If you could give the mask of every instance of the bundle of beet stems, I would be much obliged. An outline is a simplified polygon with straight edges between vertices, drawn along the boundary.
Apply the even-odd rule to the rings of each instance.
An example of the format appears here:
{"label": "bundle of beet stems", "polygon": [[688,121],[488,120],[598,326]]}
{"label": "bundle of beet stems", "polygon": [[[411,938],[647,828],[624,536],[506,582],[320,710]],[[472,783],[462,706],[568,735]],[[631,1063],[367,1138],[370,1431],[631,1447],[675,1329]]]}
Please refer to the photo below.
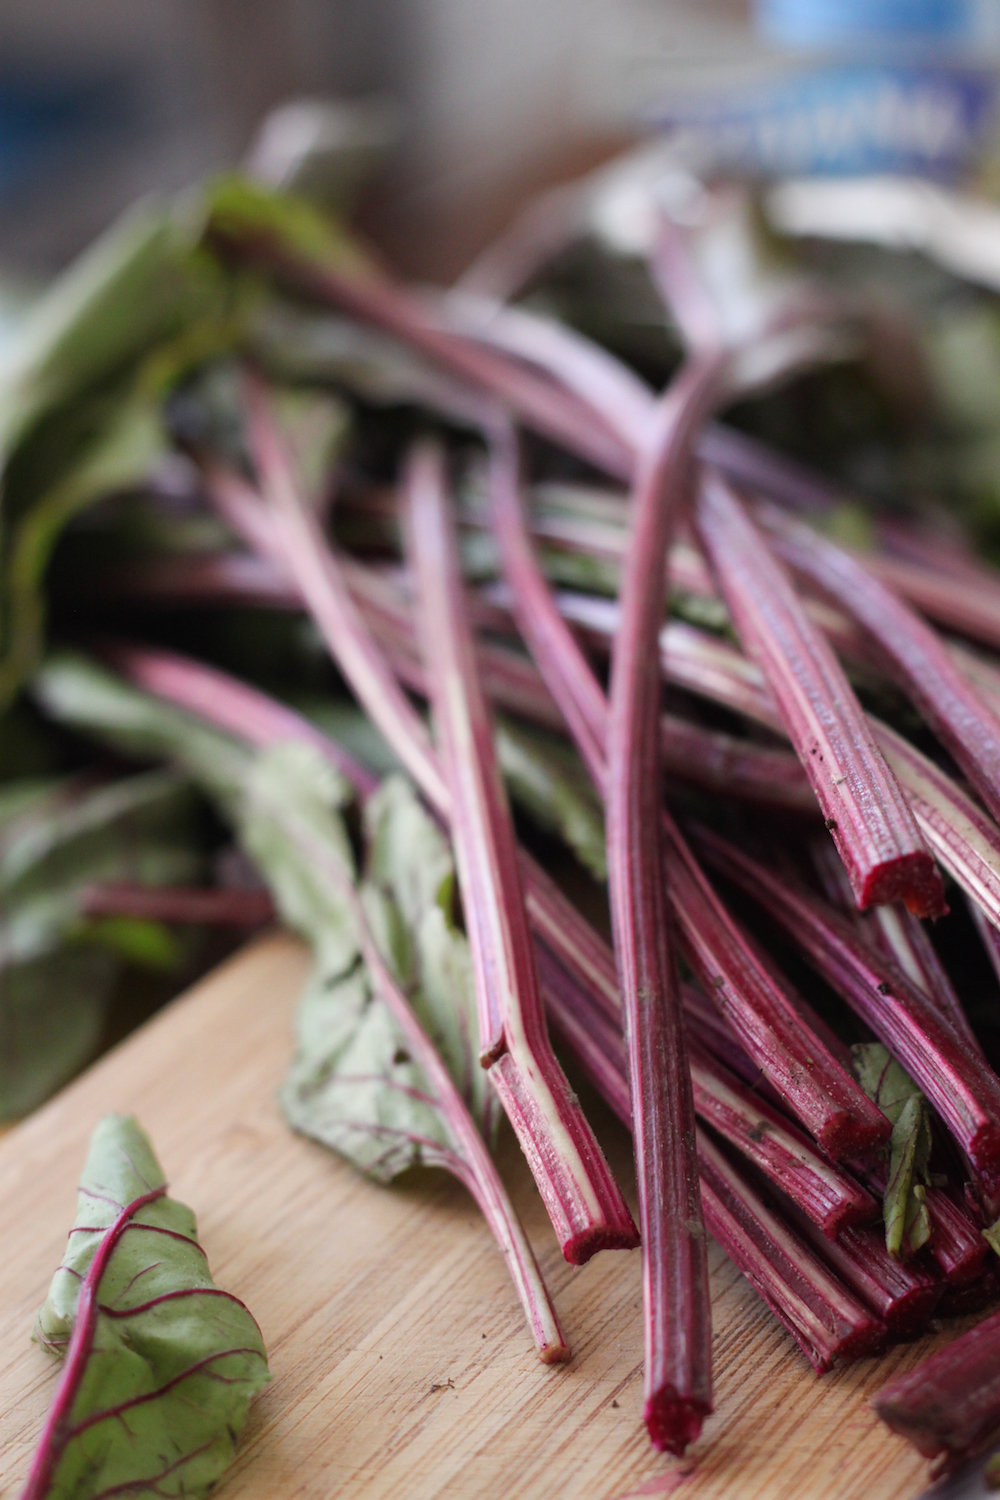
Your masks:
{"label": "bundle of beet stems", "polygon": [[[897,521],[876,549],[856,555],[823,535],[839,489],[723,422],[728,405],[816,361],[851,313],[829,300],[793,301],[733,337],[696,293],[697,272],[666,233],[653,269],[687,353],[662,392],[567,326],[462,292],[430,299],[220,193],[206,241],[223,266],[389,340],[416,361],[418,396],[376,470],[366,468],[364,444],[338,464],[317,504],[296,462],[267,363],[240,366],[238,447],[177,424],[196,503],[220,521],[230,542],[177,553],[151,551],[96,576],[103,633],[73,633],[116,678],[249,746],[304,740],[335,765],[364,806],[378,783],[371,766],[312,719],[210,663],[134,637],[138,604],[147,641],[190,615],[250,609],[308,615],[343,682],[452,842],[472,966],[480,1064],[521,1145],[566,1259],[580,1265],[599,1250],[642,1247],[646,1426],[654,1446],[678,1454],[697,1438],[713,1405],[707,1235],[736,1263],[818,1372],[922,1332],[933,1317],[985,1308],[997,1293],[992,1227],[1000,1214],[1000,1083],[963,1004],[963,973],[949,974],[936,920],[969,904],[983,975],[1000,947],[1000,578],[953,539],[936,550],[919,526]],[[605,820],[609,930],[573,902],[510,815],[496,744],[497,711],[567,739],[586,771]],[[494,1171],[428,1036],[382,960],[356,902],[361,951],[458,1141],[449,1162],[474,1193],[505,1250],[543,1360],[565,1358],[568,1345]],[[970,1373],[1000,1364],[1000,1322],[994,1318],[884,1394],[877,1407],[891,1425],[949,1464],[982,1446],[1000,1428],[1000,1391]],[[156,915],[167,921],[261,922],[269,910],[265,893],[115,885],[88,890],[88,911]],[[638,1195],[637,1225],[553,1048],[557,1045],[633,1133]],[[51,663],[37,679],[36,698],[54,717],[82,722]],[[618,580],[612,595],[563,586],[560,559]],[[674,590],[725,624],[715,631],[667,613]],[[462,557],[488,539],[495,567],[469,574]],[[892,725],[871,705],[893,705]]]}

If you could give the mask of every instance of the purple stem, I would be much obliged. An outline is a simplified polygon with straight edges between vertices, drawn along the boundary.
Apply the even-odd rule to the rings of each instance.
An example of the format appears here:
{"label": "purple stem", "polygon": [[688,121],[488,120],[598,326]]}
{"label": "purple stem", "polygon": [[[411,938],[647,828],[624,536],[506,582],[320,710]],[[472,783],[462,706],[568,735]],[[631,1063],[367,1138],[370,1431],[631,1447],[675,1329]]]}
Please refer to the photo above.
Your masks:
{"label": "purple stem", "polygon": [[775,549],[785,562],[849,614],[868,634],[892,669],[892,674],[961,767],[994,817],[1000,816],[1000,721],[955,663],[935,631],[887,587],[839,547],[771,507],[757,507],[754,514],[763,522]]}
{"label": "purple stem", "polygon": [[141,689],[171,702],[222,730],[259,747],[290,739],[307,740],[318,748],[362,797],[369,795],[379,784],[371,772],[301,715],[258,690],[214,668],[169,651],[135,645],[118,640],[97,642],[100,656]]}
{"label": "purple stem", "polygon": [[[868,1221],[878,1216],[879,1205],[854,1179],[819,1153],[805,1134],[780,1111],[728,1069],[698,1038],[698,1026],[692,1026],[692,986],[683,987],[695,1110],[704,1123],[709,1124],[785,1193],[830,1238],[844,1226]],[[541,963],[547,1006],[560,1033],[564,1036],[606,1098],[616,1107],[619,1094],[628,1108],[627,1066],[619,996],[606,985],[593,985],[566,968],[543,947]]]}
{"label": "purple stem", "polygon": [[[675,847],[667,865],[670,893],[685,955],[743,1043],[812,1134],[834,1151],[866,1150],[888,1136],[888,1124],[850,1075],[802,1020],[792,1001],[721,905],[672,823],[667,825]],[[600,790],[607,778],[599,748],[606,731],[607,700],[564,620],[560,617],[534,555],[517,487],[517,473],[509,447],[495,450],[491,466],[491,490],[498,539],[519,619],[543,677],[571,725],[583,723],[579,747]],[[558,954],[561,930],[542,936]],[[590,970],[600,967],[592,942],[586,948]],[[663,817],[657,789],[651,818],[658,824]],[[580,927],[568,914],[564,931]],[[574,956],[563,955],[571,971]]]}
{"label": "purple stem", "polygon": [[[878,1318],[861,1305],[821,1258],[736,1171],[703,1129],[696,1136],[703,1212],[708,1229],[797,1342],[817,1369],[826,1370],[837,1357],[852,1358],[871,1351],[883,1341],[885,1330]],[[553,966],[551,986],[547,981],[547,997],[554,1019],[592,1082],[627,1126],[633,1123],[621,1034],[607,1021],[600,1002]],[[894,1279],[887,1275],[888,1283],[912,1289],[913,1278],[902,1272]]]}
{"label": "purple stem", "polygon": [[[614,659],[611,709],[583,659],[571,684],[563,673],[563,661],[580,655],[537,573],[521,512],[516,448],[511,441],[494,443],[490,474],[495,524],[517,611],[541,671],[574,730],[581,755],[595,781],[608,797],[609,865],[618,965],[629,1039],[629,1077],[644,1259],[645,1361],[645,1419],[653,1445],[680,1453],[697,1435],[711,1406],[710,1323],[705,1256],[693,1145],[693,1101],[671,948],[660,850],[655,835],[661,798],[659,776],[659,676],[655,658],[670,510],[686,477],[691,436],[717,394],[720,371],[714,366],[689,372],[664,403],[660,428],[636,490],[631,567],[627,564],[623,626]],[[646,662],[654,661],[652,685]]]}
{"label": "purple stem", "polygon": [[[981,908],[993,924],[1000,927],[1000,833],[992,820],[950,777],[889,726],[872,717],[871,729],[891,768],[904,789],[923,836],[943,866]],[[670,635],[671,649],[666,662],[669,677],[692,692],[698,693],[780,732],[782,724],[759,670],[728,644],[689,630]]]}
{"label": "purple stem", "polygon": [[370,929],[362,900],[348,871],[342,867],[328,845],[312,837],[312,830],[291,816],[286,820],[304,858],[315,868],[322,870],[351,910],[361,952],[375,988],[401,1030],[412,1055],[428,1081],[456,1147],[456,1159],[443,1158],[473,1194],[505,1256],[543,1364],[568,1359],[570,1353],[533,1254],[485,1144],[452,1077],[381,954]]}
{"label": "purple stem", "polygon": [[709,473],[701,489],[696,516],[698,528],[743,645],[761,669],[774,696],[786,730],[810,780],[851,882],[859,908],[900,899],[919,915],[939,915],[945,908],[941,879],[924,844],[907,801],[874,741],[862,710],[828,642],[809,619],[784,572],[736,500],[720,480]]}
{"label": "purple stem", "polygon": [[983,1449],[1000,1429],[1000,1313],[995,1313],[905,1374],[881,1389],[873,1400],[876,1412],[891,1429],[910,1441],[925,1457],[938,1459],[941,1469],[948,1469]]}
{"label": "purple stem", "polygon": [[[806,814],[816,813],[816,802],[796,758],[785,749],[761,745],[668,713],[662,717],[662,751],[665,773],[709,790]],[[225,607],[233,605],[294,610],[304,606],[301,593],[265,560],[252,555],[219,553],[178,558],[153,558],[90,582],[95,589],[157,607],[173,607],[180,603]],[[340,561],[356,601],[398,678],[410,689],[426,698],[424,673],[415,648],[409,604],[398,589],[367,566]],[[495,642],[478,640],[476,647],[480,673],[487,694],[496,706],[547,728],[563,728],[564,719],[530,659]],[[587,596],[570,596],[570,611]]]}
{"label": "purple stem", "polygon": [[978,904],[973,900],[967,900],[967,906],[985,952],[997,981],[1000,982],[1000,930],[986,916]]}
{"label": "purple stem", "polygon": [[868,1152],[889,1138],[889,1123],[839,1061],[826,1040],[808,1025],[791,995],[754,942],[720,902],[675,824],[665,818],[661,826],[667,846],[672,904],[685,957],[703,989],[723,1015],[734,1034],[809,1133],[837,1159]]}
{"label": "purple stem", "polygon": [[925,1329],[942,1294],[943,1286],[933,1275],[915,1264],[898,1260],[887,1252],[883,1231],[863,1226],[844,1227],[834,1240],[824,1239],[809,1220],[793,1206],[788,1210],[792,1221],[821,1258],[826,1260],[844,1283],[852,1289],[886,1327],[891,1337],[901,1339],[914,1336]]}
{"label": "purple stem", "polygon": [[237,259],[272,272],[297,291],[394,336],[478,391],[484,391],[518,414],[528,427],[619,478],[629,478],[633,464],[632,454],[610,426],[603,421],[586,402],[530,368],[451,332],[439,322],[431,305],[425,306],[397,283],[369,266],[347,272],[299,252],[266,231],[227,238],[219,229],[215,234],[216,246]]}
{"label": "purple stem", "polygon": [[712,359],[687,365],[662,397],[654,430],[636,471],[620,597],[621,628],[613,644],[605,745],[608,876],[614,945],[625,1016],[640,1215],[644,1247],[646,1343],[645,1421],[654,1446],[680,1453],[699,1434],[704,1416],[712,1409],[710,1308],[696,1159],[692,1136],[693,1104],[670,926],[663,849],[657,833],[662,802],[659,721],[660,674],[655,650],[663,611],[663,578],[671,532],[688,497],[692,442],[701,424],[720,399],[726,372],[724,362]]}
{"label": "purple stem", "polygon": [[173,924],[189,924],[218,926],[259,927],[274,919],[274,906],[270,894],[265,889],[221,887],[171,887],[123,882],[108,882],[86,886],[81,894],[79,904],[80,915],[85,919],[112,916],[122,916]]}
{"label": "purple stem", "polygon": [[[457,1173],[475,1197],[507,1260],[543,1363],[568,1358],[568,1350],[531,1251],[491,1159],[458,1090],[381,957],[351,883],[324,846],[311,843],[308,830],[298,829],[298,837],[306,839],[308,857],[329,866],[329,873],[341,894],[354,906],[359,932],[381,996],[391,1009],[434,1088],[459,1152],[441,1163]],[[253,713],[244,713],[248,691],[240,682],[186,658],[146,648],[116,647],[112,653],[115,666],[135,685],[260,748],[294,738],[316,745],[339,770],[351,765],[341,748],[306,720],[265,695],[251,691]],[[364,800],[379,784],[367,769],[358,768],[354,788]]]}
{"label": "purple stem", "polygon": [[[812,854],[826,899],[842,914],[851,918],[859,933],[900,969],[962,1037],[970,1049],[978,1052],[980,1048],[958,996],[923,923],[899,906],[874,908],[863,916],[857,913],[846,873],[830,844],[825,840],[814,844]],[[977,917],[980,910],[972,904],[970,908]]]}
{"label": "purple stem", "polygon": [[777,1212],[740,1177],[726,1156],[698,1129],[698,1152],[705,1214],[713,1235],[780,1320],[785,1324],[817,1372],[824,1373],[837,1358],[854,1359],[874,1352],[885,1342],[886,1328],[820,1260]]}
{"label": "purple stem", "polygon": [[975,1166],[989,1172],[1000,1166],[1000,1080],[984,1066],[981,1054],[970,1050],[963,1039],[901,971],[858,937],[851,924],[712,832],[698,830],[698,847],[715,868],[757,901],[803,951],[812,964],[909,1072]]}

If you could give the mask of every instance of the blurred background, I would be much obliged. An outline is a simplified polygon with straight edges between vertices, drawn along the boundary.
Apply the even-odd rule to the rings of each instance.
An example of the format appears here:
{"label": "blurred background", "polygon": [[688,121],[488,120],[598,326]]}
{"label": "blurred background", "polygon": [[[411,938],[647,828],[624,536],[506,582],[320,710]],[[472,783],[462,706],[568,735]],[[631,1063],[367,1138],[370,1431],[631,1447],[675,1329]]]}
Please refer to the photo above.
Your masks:
{"label": "blurred background", "polygon": [[396,129],[395,150],[366,208],[383,242],[409,271],[451,271],[488,237],[527,189],[600,160],[694,86],[711,88],[745,75],[774,51],[760,14],[744,0],[174,0],[169,4],[138,4],[126,0],[6,0],[0,10],[0,254],[6,267],[40,273],[60,264],[138,193],[177,187],[244,155],[268,110],[295,97],[379,100]]}
{"label": "blurred background", "polygon": [[[946,176],[966,167],[972,136],[978,151],[992,112],[1000,0],[337,0],[186,0],[140,5],[128,0],[6,0],[0,11],[0,256],[5,270],[42,274],[66,260],[122,207],[141,193],[175,188],[245,156],[267,112],[291,100],[317,97],[366,102],[365,129],[373,144],[394,143],[363,209],[379,240],[406,271],[448,275],[469,259],[531,188],[598,162],[638,134],[710,121],[717,135],[711,150],[735,151],[743,171],[901,169],[913,148],[924,155],[917,168]],[[857,141],[858,129],[880,135],[880,141]],[[878,159],[888,137],[896,158]]]}

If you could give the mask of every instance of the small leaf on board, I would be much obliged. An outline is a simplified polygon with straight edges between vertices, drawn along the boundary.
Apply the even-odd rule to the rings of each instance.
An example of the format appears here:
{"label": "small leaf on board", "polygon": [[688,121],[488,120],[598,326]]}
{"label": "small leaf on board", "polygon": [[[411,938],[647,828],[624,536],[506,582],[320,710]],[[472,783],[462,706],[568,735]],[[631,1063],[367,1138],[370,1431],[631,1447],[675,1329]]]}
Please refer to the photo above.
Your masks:
{"label": "small leaf on board", "polygon": [[98,1500],[111,1494],[193,1500],[205,1496],[230,1462],[253,1395],[270,1379],[260,1329],[241,1301],[212,1282],[190,1209],[168,1197],[163,1174],[147,1138],[134,1119],[108,1115],[95,1129],[79,1192],[77,1215],[64,1258],[36,1321],[35,1339],[65,1362],[22,1500]]}

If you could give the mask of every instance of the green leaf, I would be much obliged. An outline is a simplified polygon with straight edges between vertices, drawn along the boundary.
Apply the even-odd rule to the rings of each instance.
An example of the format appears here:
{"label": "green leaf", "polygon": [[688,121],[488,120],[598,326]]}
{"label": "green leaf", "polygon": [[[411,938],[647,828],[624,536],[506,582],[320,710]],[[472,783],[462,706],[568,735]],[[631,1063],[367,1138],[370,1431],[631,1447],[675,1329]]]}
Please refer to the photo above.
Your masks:
{"label": "green leaf", "polygon": [[107,422],[65,475],[32,504],[10,530],[3,558],[0,675],[0,706],[9,702],[41,657],[45,617],[44,576],[54,548],[68,521],[103,497],[139,483],[148,473],[155,459],[166,450],[158,411],[148,399],[135,397],[130,401],[115,404]]}
{"label": "green leaf", "polygon": [[[66,657],[48,663],[35,680],[36,695],[53,717],[110,739],[113,744],[145,754],[167,755],[186,768],[236,824],[285,921],[312,944],[316,967],[300,1003],[297,1052],[281,1100],[293,1125],[331,1145],[362,1169],[389,1176],[420,1161],[436,1160],[449,1139],[444,1126],[419,1097],[427,1082],[417,1075],[402,1038],[374,994],[361,965],[356,916],[329,875],[331,865],[349,885],[359,880],[344,818],[350,801],[349,787],[314,747],[301,743],[282,744],[255,755],[85,661]],[[361,892],[371,925],[422,1023],[437,1045],[475,1117],[489,1125],[494,1113],[476,1050],[469,949],[450,909],[454,874],[449,847],[407,783],[391,779],[368,804],[365,813],[366,870]],[[411,1139],[389,1152],[386,1131],[403,1131],[408,1120]]]}
{"label": "green leaf", "polygon": [[69,795],[60,806],[53,798],[35,803],[30,817],[25,811],[0,827],[0,900],[4,906],[0,927],[0,961],[23,960],[46,951],[78,927],[80,893],[90,884],[127,879],[150,884],[186,883],[197,877],[201,867],[192,822],[194,808],[189,786],[172,771],[152,771]]}
{"label": "green leaf", "polygon": [[886,1242],[889,1253],[906,1259],[912,1256],[926,1243],[930,1235],[930,1223],[924,1199],[932,1141],[928,1104],[914,1082],[880,1043],[865,1043],[852,1047],[855,1073],[862,1087],[892,1123],[887,1179],[883,1202]]}
{"label": "green leaf", "polygon": [[996,1254],[1000,1256],[1000,1220],[996,1220],[986,1228],[982,1230],[983,1237]]}
{"label": "green leaf", "polygon": [[60,946],[18,963],[0,965],[0,1121],[18,1119],[43,1103],[95,1055],[102,1035],[119,964],[112,953],[91,948]]}
{"label": "green leaf", "polygon": [[129,213],[54,283],[25,320],[0,378],[0,704],[10,700],[38,658],[44,618],[41,581],[56,543],[69,520],[105,496],[138,483],[165,449],[158,408],[165,390],[190,368],[233,344],[246,315],[237,291],[198,245],[198,226],[181,214],[147,204]]}
{"label": "green leaf", "polygon": [[195,254],[192,228],[160,206],[148,203],[131,210],[86,251],[48,290],[22,325],[10,361],[0,376],[0,466],[14,446],[43,416],[116,377],[157,342],[184,329],[213,302],[219,284],[208,263]]}
{"label": "green leaf", "polygon": [[175,773],[157,771],[90,788],[76,779],[8,786],[0,797],[0,1119],[15,1118],[40,1104],[95,1054],[123,960],[161,966],[179,956],[170,934],[138,933],[80,919],[81,892],[91,884],[124,879],[155,883],[184,883],[199,878],[201,862],[192,824],[193,801],[189,787]]}
{"label": "green leaf", "polygon": [[205,202],[204,232],[209,243],[249,249],[259,246],[286,256],[346,275],[362,275],[369,272],[370,263],[358,244],[348,235],[340,224],[319,212],[303,199],[271,190],[250,178],[232,174],[216,180],[209,188]]}
{"label": "green leaf", "polygon": [[105,948],[126,961],[148,969],[168,971],[178,968],[185,954],[185,945],[178,933],[159,921],[120,915],[89,920],[80,926],[79,937],[91,945]]}
{"label": "green leaf", "polygon": [[378,406],[421,405],[446,411],[461,406],[462,389],[454,379],[436,370],[387,334],[331,313],[267,300],[257,307],[247,335],[254,357],[274,378],[282,382],[330,385],[346,388],[366,402]]}
{"label": "green leaf", "polygon": [[493,1096],[478,1058],[478,1030],[473,1009],[474,985],[470,950],[465,935],[456,924],[454,912],[456,877],[452,848],[417,796],[410,782],[400,775],[387,778],[365,805],[366,862],[363,892],[369,903],[377,896],[404,937],[396,941],[395,954],[387,941],[380,946],[393,961],[394,972],[412,1001],[416,1013],[443,1058],[475,1119],[488,1124],[492,1117]]}
{"label": "green leaf", "polygon": [[337,975],[350,967],[358,953],[355,922],[331,885],[321,863],[303,857],[303,836],[354,880],[354,859],[341,815],[351,801],[351,788],[331,764],[312,746],[296,742],[278,745],[255,756],[244,778],[240,811],[241,836],[248,852],[267,880],[278,909],[286,923],[311,943],[330,971]]}
{"label": "green leaf", "polygon": [[229,817],[235,815],[244,778],[252,761],[252,753],[224,733],[205,726],[197,718],[134,687],[86,657],[68,653],[51,656],[33,680],[33,694],[46,713],[56,721],[98,737],[126,753],[159,760],[166,759],[183,768],[197,784],[218,802]]}
{"label": "green leaf", "polygon": [[284,390],[276,400],[277,415],[282,433],[304,493],[312,504],[322,504],[327,496],[335,462],[343,447],[350,419],[345,406],[328,395],[298,390]]}
{"label": "green leaf", "polygon": [[[411,1056],[403,1037],[373,989],[363,962],[355,914],[324,870],[332,860],[352,883],[357,877],[343,817],[347,787],[312,746],[287,743],[260,755],[247,781],[243,840],[268,882],[283,918],[314,945],[315,966],[298,1008],[295,1055],[280,1098],[292,1127],[332,1147],[377,1180],[386,1181],[421,1163],[437,1163],[451,1148],[451,1134],[435,1103],[432,1089]],[[364,911],[375,939],[475,1114],[488,1117],[486,1080],[475,1053],[471,965],[466,940],[454,923],[451,910],[454,869],[448,846],[407,781],[393,776],[368,801],[364,813],[365,871],[360,890]],[[309,844],[317,850],[317,858],[303,857]]]}
{"label": "green leaf", "polygon": [[597,880],[607,879],[606,840],[603,811],[579,759],[563,742],[537,731],[530,731],[505,721],[498,725],[497,743],[503,775],[513,798],[545,829],[560,836]]}
{"label": "green leaf", "polygon": [[349,753],[379,776],[388,776],[400,770],[400,764],[388,743],[377,728],[357,704],[345,699],[334,699],[328,696],[307,695],[296,698],[293,705],[325,733],[344,747]]}
{"label": "green leaf", "polygon": [[[95,1130],[80,1188],[75,1228],[36,1322],[35,1339],[58,1357],[67,1356],[26,1492],[34,1500],[94,1500],[109,1493],[202,1500],[231,1461],[252,1397],[270,1378],[260,1329],[242,1302],[213,1283],[190,1209],[166,1196],[166,1182],[147,1138],[133,1119],[108,1115]],[[84,1290],[95,1308],[93,1318],[77,1319]]]}
{"label": "green leaf", "polygon": [[375,1180],[385,1184],[426,1160],[433,1161],[435,1145],[443,1150],[449,1144],[432,1103],[422,1101],[423,1081],[385,1007],[374,998],[359,958],[353,967],[340,974],[318,961],[300,998],[296,1024],[296,1050],[280,1095],[281,1106],[291,1127],[329,1147]]}
{"label": "green leaf", "polygon": [[[606,878],[606,840],[602,814],[590,782],[577,756],[551,735],[503,720],[498,722],[497,741],[502,773],[511,796],[540,826],[562,837],[586,868],[599,880]],[[350,702],[306,697],[297,701],[297,708],[377,774],[388,776],[399,769],[399,764],[383,737],[363,712]]]}

